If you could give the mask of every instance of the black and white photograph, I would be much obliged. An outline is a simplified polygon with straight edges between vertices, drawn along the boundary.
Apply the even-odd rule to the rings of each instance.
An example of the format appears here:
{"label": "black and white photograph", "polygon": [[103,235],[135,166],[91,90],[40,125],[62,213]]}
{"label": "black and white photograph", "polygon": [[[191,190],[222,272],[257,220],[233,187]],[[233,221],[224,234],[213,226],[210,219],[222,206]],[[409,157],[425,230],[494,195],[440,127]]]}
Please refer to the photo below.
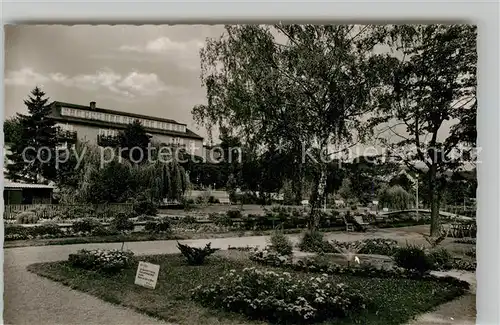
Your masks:
{"label": "black and white photograph", "polygon": [[181,325],[355,325],[476,325],[476,215],[477,167],[481,162],[481,149],[477,144],[477,27],[472,24],[296,24],[279,22],[275,24],[79,25],[4,25],[4,115],[3,126],[4,324]]}

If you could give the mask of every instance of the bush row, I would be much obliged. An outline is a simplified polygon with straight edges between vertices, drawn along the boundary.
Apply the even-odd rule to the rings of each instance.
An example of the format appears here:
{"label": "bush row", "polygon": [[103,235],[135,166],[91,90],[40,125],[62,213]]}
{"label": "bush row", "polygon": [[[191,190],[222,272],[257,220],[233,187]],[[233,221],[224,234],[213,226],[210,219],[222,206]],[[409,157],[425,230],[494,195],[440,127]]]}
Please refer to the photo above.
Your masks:
{"label": "bush row", "polygon": [[275,323],[289,324],[294,323],[314,323],[338,317],[345,317],[348,313],[363,309],[367,300],[357,291],[350,288],[342,283],[334,283],[325,275],[315,276],[308,279],[301,279],[295,275],[285,272],[278,272],[261,270],[254,268],[246,268],[241,271],[232,270],[220,278],[217,283],[197,287],[192,292],[192,299],[206,306],[244,314],[250,317]]}
{"label": "bush row", "polygon": [[423,273],[412,269],[407,269],[403,267],[378,268],[370,264],[364,264],[354,267],[347,267],[326,261],[313,258],[308,258],[295,262],[290,258],[269,250],[257,250],[251,253],[250,258],[251,260],[263,265],[292,269],[298,271],[331,274],[346,274],[356,276],[388,278],[399,278],[425,280],[444,282],[456,285],[464,290],[468,290],[470,286],[468,282],[464,281],[448,276],[443,277],[435,276],[427,272]]}
{"label": "bush row", "polygon": [[392,256],[399,247],[396,240],[380,238],[359,240],[360,241],[346,242],[342,242],[334,240],[330,241],[325,240],[322,233],[317,231],[312,232],[307,231],[302,238],[301,242],[299,243],[299,247],[302,251],[320,253],[337,253],[339,248],[347,249],[350,247],[359,247],[360,249],[355,253],[362,254],[372,254]]}
{"label": "bush row", "polygon": [[[46,223],[31,227],[25,227],[18,225],[11,225],[5,226],[5,240],[21,240],[37,238],[56,238],[82,236],[111,236],[126,232],[132,232],[135,226],[134,223],[127,214],[120,213],[113,219],[108,227],[104,226],[97,218],[85,218],[80,220],[76,220],[68,230],[64,231],[55,223]],[[162,233],[170,231],[170,221],[165,218],[148,221],[145,225],[145,231],[151,233]]]}
{"label": "bush row", "polygon": [[134,261],[134,254],[130,251],[106,250],[89,250],[83,249],[74,254],[70,254],[68,260],[70,264],[74,267],[97,271],[101,271],[107,273],[116,273],[126,268],[131,267]]}
{"label": "bush row", "polygon": [[127,212],[120,211],[113,207],[98,207],[91,205],[59,205],[54,212],[54,205],[49,208],[35,208],[31,210],[18,213],[15,218],[17,224],[33,224],[44,218],[49,218],[54,220],[77,219],[89,218],[93,217],[100,220],[110,220],[115,218],[119,215],[124,213],[131,217],[136,217],[142,215],[157,215],[157,205],[146,198],[141,196],[131,201],[131,210]]}

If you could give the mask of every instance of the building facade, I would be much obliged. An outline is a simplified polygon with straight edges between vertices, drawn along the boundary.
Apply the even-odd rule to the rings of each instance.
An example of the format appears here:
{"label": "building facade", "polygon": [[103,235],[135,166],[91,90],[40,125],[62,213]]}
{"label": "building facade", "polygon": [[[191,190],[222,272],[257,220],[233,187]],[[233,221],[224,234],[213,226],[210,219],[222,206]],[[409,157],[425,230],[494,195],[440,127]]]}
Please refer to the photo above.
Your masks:
{"label": "building facade", "polygon": [[190,153],[202,157],[204,153],[202,137],[188,129],[186,125],[173,120],[131,113],[122,112],[106,109],[96,107],[96,103],[92,102],[87,106],[56,101],[50,104],[52,109],[51,117],[56,121],[58,126],[72,137],[84,142],[102,145],[101,140],[111,136],[115,136],[133,122],[138,120],[152,138],[153,141],[163,145],[179,146],[184,148]]}

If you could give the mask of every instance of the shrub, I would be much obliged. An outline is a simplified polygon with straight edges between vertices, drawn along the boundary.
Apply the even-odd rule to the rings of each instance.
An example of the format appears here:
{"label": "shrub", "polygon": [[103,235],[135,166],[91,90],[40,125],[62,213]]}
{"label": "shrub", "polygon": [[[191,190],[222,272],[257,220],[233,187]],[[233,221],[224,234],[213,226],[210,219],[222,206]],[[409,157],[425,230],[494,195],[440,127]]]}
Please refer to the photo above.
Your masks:
{"label": "shrub", "polygon": [[35,212],[29,211],[19,213],[16,217],[16,223],[21,224],[35,224],[37,223],[39,219]]}
{"label": "shrub", "polygon": [[155,221],[156,219],[155,217],[147,215],[141,215],[137,217],[137,221]]}
{"label": "shrub", "polygon": [[211,204],[218,204],[220,203],[219,199],[216,198],[212,196],[211,195],[208,199],[208,203]]}
{"label": "shrub", "polygon": [[121,232],[134,230],[135,225],[134,224],[134,223],[127,214],[123,213],[119,213],[114,219],[112,222],[112,227]]}
{"label": "shrub", "polygon": [[465,255],[471,257],[476,258],[476,249],[474,248],[472,248],[466,252]]}
{"label": "shrub", "polygon": [[250,255],[250,260],[258,262],[265,265],[275,266],[278,267],[292,263],[292,256],[288,255],[283,255],[273,250],[268,247],[264,248],[266,249],[260,250],[255,248],[253,252]]}
{"label": "shrub", "polygon": [[306,231],[303,236],[300,243],[299,242],[299,247],[301,251],[309,252],[324,253],[332,253],[336,251],[333,246],[323,239],[323,234],[318,231]]}
{"label": "shrub", "polygon": [[270,240],[271,242],[271,249],[282,255],[292,255],[293,249],[293,245],[289,238],[281,232],[275,231],[271,236]]}
{"label": "shrub", "polygon": [[148,221],[145,226],[145,230],[148,232],[153,233],[159,233],[166,232],[170,231],[170,220],[167,218],[162,218],[162,219],[155,221]]}
{"label": "shrub", "polygon": [[44,223],[44,224],[37,226],[33,227],[31,231],[32,235],[36,236],[39,235],[49,235],[54,236],[61,235],[62,231],[60,227],[55,223]]}
{"label": "shrub", "polygon": [[74,232],[79,233],[79,232],[86,233],[90,233],[96,228],[100,226],[101,226],[101,224],[97,219],[93,218],[84,218],[84,219],[73,222],[72,228]]}
{"label": "shrub", "polygon": [[476,245],[476,239],[470,238],[460,238],[462,239],[458,239],[454,240],[454,243],[469,244]]}
{"label": "shrub", "polygon": [[380,238],[376,238],[374,239],[365,239],[361,241],[363,246],[359,252],[361,254],[370,254],[383,255],[392,256],[396,252],[397,248],[399,248],[397,240]]}
{"label": "shrub", "polygon": [[192,209],[194,207],[194,203],[195,203],[193,199],[190,199],[184,198],[181,200],[181,204],[184,210],[188,211]]}
{"label": "shrub", "polygon": [[209,220],[211,220],[216,226],[225,227],[229,227],[233,225],[233,220],[226,214],[215,213],[211,213],[209,216]]}
{"label": "shrub", "polygon": [[186,258],[189,265],[202,265],[207,257],[214,253],[220,249],[215,248],[211,248],[211,243],[208,243],[204,248],[190,247],[191,246],[181,244],[177,241],[177,248],[181,251],[182,255]]}
{"label": "shrub", "polygon": [[433,269],[436,270],[448,270],[452,268],[453,264],[453,257],[446,249],[442,248],[440,249],[434,250],[429,253],[429,256],[433,264]]}
{"label": "shrub", "polygon": [[[349,275],[362,277],[379,278],[410,279],[443,282],[455,285],[465,291],[469,289],[471,285],[467,282],[450,276],[436,276],[429,273],[424,274],[411,270],[399,267],[382,268],[369,264],[362,264],[358,267],[348,267],[333,263],[327,259],[321,256],[317,256],[310,258],[300,259],[296,262],[292,259],[267,250],[268,249],[260,250],[256,249],[250,255],[250,260],[266,266],[278,267],[306,273],[317,273],[333,275]],[[463,261],[461,266],[453,268],[475,270],[475,264]]]}
{"label": "shrub", "polygon": [[460,259],[461,260],[457,260],[453,261],[452,266],[451,268],[459,270],[470,271],[475,271],[476,269],[476,263]]}
{"label": "shrub", "polygon": [[28,239],[28,236],[32,236],[31,235],[29,228],[18,225],[6,225],[4,228],[4,236],[5,240],[21,240]]}
{"label": "shrub", "polygon": [[137,215],[149,215],[153,216],[157,214],[157,205],[152,202],[151,200],[144,196],[140,196],[134,201],[133,206],[134,213]]}
{"label": "shrub", "polygon": [[245,314],[250,317],[268,321],[272,323],[314,323],[338,317],[344,317],[350,312],[363,309],[366,301],[358,292],[341,283],[334,283],[325,275],[302,279],[289,273],[260,270],[255,268],[246,268],[241,271],[231,270],[216,283],[197,287],[192,292],[193,299],[207,306]]}
{"label": "shrub", "polygon": [[93,229],[92,228],[91,235],[93,236],[97,236],[101,237],[108,236],[116,235],[117,233],[116,229],[110,228],[108,228],[102,225],[100,225]]}
{"label": "shrub", "polygon": [[242,218],[242,214],[240,210],[228,210],[227,212],[227,216],[232,219],[237,218]]}
{"label": "shrub", "polygon": [[415,245],[407,245],[409,246],[398,248],[394,255],[394,260],[398,266],[403,268],[423,274],[429,272],[433,266],[433,262],[431,257],[427,255],[423,248],[419,247]]}
{"label": "shrub", "polygon": [[129,251],[107,250],[87,250],[83,249],[74,254],[70,254],[68,261],[72,266],[89,270],[102,271],[108,273],[115,273],[132,266],[134,254]]}
{"label": "shrub", "polygon": [[236,247],[228,246],[228,250],[244,251],[248,251],[249,252],[254,250],[255,248],[251,246],[246,245],[248,246],[238,247]]}
{"label": "shrub", "polygon": [[178,222],[179,224],[184,225],[189,225],[198,224],[197,219],[195,217],[188,215],[187,216],[181,217]]}

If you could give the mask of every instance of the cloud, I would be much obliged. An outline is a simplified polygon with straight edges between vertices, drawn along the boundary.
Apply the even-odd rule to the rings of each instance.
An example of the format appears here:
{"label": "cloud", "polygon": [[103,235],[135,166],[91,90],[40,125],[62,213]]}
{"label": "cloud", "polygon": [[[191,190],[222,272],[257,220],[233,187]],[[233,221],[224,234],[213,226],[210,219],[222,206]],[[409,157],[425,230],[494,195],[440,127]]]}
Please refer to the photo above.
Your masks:
{"label": "cloud", "polygon": [[30,68],[24,68],[17,71],[12,71],[8,73],[4,81],[6,85],[33,85],[42,83],[46,82],[50,80],[49,78],[41,74],[36,72]]}
{"label": "cloud", "polygon": [[180,42],[174,41],[167,37],[161,37],[150,41],[143,45],[124,45],[119,48],[121,51],[130,52],[149,53],[153,53],[157,54],[177,52],[177,54],[184,52],[194,51],[196,53],[204,44],[200,40],[195,40],[184,42]]}
{"label": "cloud", "polygon": [[140,45],[123,45],[118,49],[121,53],[138,54],[149,54],[152,56],[145,56],[143,55],[139,57],[131,58],[142,61],[160,58],[174,61],[178,66],[186,69],[195,71],[199,70],[199,50],[204,46],[204,42],[199,40],[193,40],[182,42],[174,41],[167,37],[161,37]]}
{"label": "cloud", "polygon": [[133,71],[125,75],[120,74],[106,68],[100,70],[93,74],[81,74],[73,76],[69,76],[61,73],[49,73],[45,75],[37,72],[30,68],[24,68],[20,70],[8,72],[5,81],[6,85],[15,85],[30,86],[41,83],[54,83],[70,87],[74,87],[86,90],[95,90],[106,89],[111,92],[117,94],[130,97],[145,96],[153,96],[165,91],[178,91],[179,89],[169,87],[154,73],[142,73],[137,71]]}

